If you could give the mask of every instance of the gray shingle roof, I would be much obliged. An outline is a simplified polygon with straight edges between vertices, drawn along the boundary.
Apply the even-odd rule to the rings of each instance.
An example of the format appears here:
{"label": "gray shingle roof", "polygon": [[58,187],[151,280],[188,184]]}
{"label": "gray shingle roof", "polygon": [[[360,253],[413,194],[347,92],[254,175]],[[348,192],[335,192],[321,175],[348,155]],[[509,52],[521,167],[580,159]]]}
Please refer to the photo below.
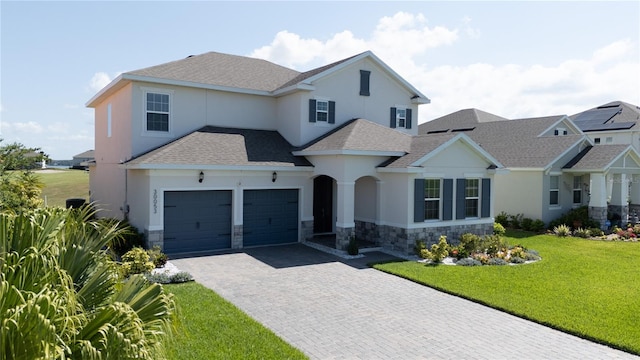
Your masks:
{"label": "gray shingle roof", "polygon": [[345,150],[358,151],[402,152],[409,152],[411,143],[411,136],[409,135],[364,119],[354,119],[306,145],[302,146],[297,150],[304,151],[341,151]]}
{"label": "gray shingle roof", "polygon": [[452,133],[448,133],[446,134],[440,134],[422,135],[414,136],[411,140],[411,144],[410,149],[407,154],[398,158],[394,158],[385,164],[381,165],[388,168],[403,168],[408,167],[412,164],[439,147],[458,134]]}
{"label": "gray shingle roof", "polygon": [[426,134],[432,132],[442,132],[446,130],[451,130],[475,127],[477,124],[482,123],[498,121],[507,121],[508,119],[477,109],[464,109],[427,122],[419,125],[419,134]]}
{"label": "gray shingle roof", "polygon": [[580,141],[584,137],[580,135],[554,136],[539,137],[539,135],[561,119],[563,115],[511,120],[501,118],[497,121],[490,121],[493,115],[473,109],[465,109],[436,119],[437,123],[432,125],[428,122],[419,125],[419,133],[424,134],[437,129],[448,129],[447,134],[457,127],[470,129],[464,132],[506,167],[517,168],[544,168],[566,151]]}
{"label": "gray shingle roof", "polygon": [[184,59],[175,61],[129,72],[125,74],[191,82],[209,85],[265,91],[273,91],[300,75],[300,72],[264,60],[214,52],[210,52],[199,55],[191,56]]}
{"label": "gray shingle roof", "polygon": [[225,165],[248,166],[312,166],[304,157],[294,156],[291,151],[293,147],[276,131],[237,129],[206,126],[183,137],[133,159],[127,162],[127,165]]}
{"label": "gray shingle roof", "polygon": [[599,145],[597,146],[589,147],[584,150],[567,164],[562,168],[577,170],[584,170],[605,169],[608,165],[629,148],[629,145]]}

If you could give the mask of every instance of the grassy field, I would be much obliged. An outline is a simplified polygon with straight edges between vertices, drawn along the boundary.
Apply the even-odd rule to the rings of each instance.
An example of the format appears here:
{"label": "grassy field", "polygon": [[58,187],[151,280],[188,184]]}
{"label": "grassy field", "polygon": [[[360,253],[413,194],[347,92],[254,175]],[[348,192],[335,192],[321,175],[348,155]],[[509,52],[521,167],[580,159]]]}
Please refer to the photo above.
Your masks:
{"label": "grassy field", "polygon": [[196,359],[307,359],[305,355],[282,340],[269,330],[248,316],[214,292],[195,282],[190,283],[165,285],[165,289],[174,294],[179,308],[179,314],[180,324],[177,336],[168,346],[168,358],[177,360]]}
{"label": "grassy field", "polygon": [[56,169],[51,171],[37,171],[36,173],[44,184],[42,192],[42,196],[46,201],[47,206],[58,206],[65,207],[66,203],[66,199],[73,198],[84,198],[87,202],[89,199],[89,176],[88,172],[80,170],[60,170]]}
{"label": "grassy field", "polygon": [[391,273],[434,288],[472,300],[579,336],[633,353],[640,354],[640,249],[640,243],[595,241],[576,238],[561,238],[548,235],[526,236],[521,233],[512,233],[509,244],[521,244],[540,253],[542,260],[536,263],[516,266],[428,266],[415,262],[400,262],[374,265],[376,269]]}

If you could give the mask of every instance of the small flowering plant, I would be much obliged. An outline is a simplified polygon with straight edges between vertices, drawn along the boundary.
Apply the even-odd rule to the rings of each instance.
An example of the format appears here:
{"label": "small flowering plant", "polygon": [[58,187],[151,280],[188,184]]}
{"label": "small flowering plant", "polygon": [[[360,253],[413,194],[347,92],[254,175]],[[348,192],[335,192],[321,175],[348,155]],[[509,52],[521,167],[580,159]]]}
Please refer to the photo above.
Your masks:
{"label": "small flowering plant", "polygon": [[627,240],[636,240],[638,236],[640,233],[640,226],[636,225],[635,227],[628,226],[625,231],[625,229],[617,229],[616,232],[619,238]]}

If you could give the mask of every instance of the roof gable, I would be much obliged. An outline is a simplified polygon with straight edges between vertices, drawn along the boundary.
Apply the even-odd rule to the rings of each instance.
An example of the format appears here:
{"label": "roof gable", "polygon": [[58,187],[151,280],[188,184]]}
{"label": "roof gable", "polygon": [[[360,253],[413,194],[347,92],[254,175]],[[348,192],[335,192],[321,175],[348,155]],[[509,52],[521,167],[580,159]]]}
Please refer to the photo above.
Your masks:
{"label": "roof gable", "polygon": [[[585,148],[582,152],[575,157],[563,167],[563,169],[575,172],[593,171],[604,172],[608,171],[611,167],[619,163],[621,168],[634,169],[640,169],[640,154],[630,145],[599,145]],[[625,159],[629,159],[628,163]]]}
{"label": "roof gable", "polygon": [[640,107],[620,101],[615,101],[575,114],[571,116],[572,120],[585,132],[598,131],[626,130],[640,127]]}

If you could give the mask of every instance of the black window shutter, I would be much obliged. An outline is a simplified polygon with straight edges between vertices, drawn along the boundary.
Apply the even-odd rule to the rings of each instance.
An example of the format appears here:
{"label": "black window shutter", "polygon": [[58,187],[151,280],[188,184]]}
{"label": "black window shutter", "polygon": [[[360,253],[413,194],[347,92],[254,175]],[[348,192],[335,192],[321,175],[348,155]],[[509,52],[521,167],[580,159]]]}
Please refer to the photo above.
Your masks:
{"label": "black window shutter", "polygon": [[314,99],[310,99],[309,102],[309,122],[316,122],[316,100]]}
{"label": "black window shutter", "polygon": [[443,212],[443,217],[442,215],[443,220],[453,220],[453,179],[443,179],[443,202],[442,206]]}
{"label": "black window shutter", "polygon": [[490,212],[491,190],[491,180],[488,178],[482,178],[481,199],[481,217],[484,218],[490,217]]}
{"label": "black window shutter", "polygon": [[395,107],[391,107],[390,112],[390,127],[392,128],[396,128],[396,109]]}
{"label": "black window shutter", "polygon": [[559,131],[556,129],[554,132],[555,137],[556,136],[559,135]]}
{"label": "black window shutter", "polygon": [[328,122],[330,124],[334,124],[335,122],[335,101],[329,101],[328,103],[329,107]]}
{"label": "black window shutter", "polygon": [[363,96],[370,96],[370,71],[362,70],[360,70],[360,92],[359,94]]}
{"label": "black window shutter", "polygon": [[425,180],[421,178],[415,179],[414,184],[414,222],[423,222],[425,219]]}
{"label": "black window shutter", "polygon": [[465,210],[465,197],[466,183],[466,179],[457,179],[456,188],[456,219],[464,219],[466,211]]}
{"label": "black window shutter", "polygon": [[406,129],[411,129],[412,125],[412,110],[410,109],[406,109],[406,116],[405,125]]}

